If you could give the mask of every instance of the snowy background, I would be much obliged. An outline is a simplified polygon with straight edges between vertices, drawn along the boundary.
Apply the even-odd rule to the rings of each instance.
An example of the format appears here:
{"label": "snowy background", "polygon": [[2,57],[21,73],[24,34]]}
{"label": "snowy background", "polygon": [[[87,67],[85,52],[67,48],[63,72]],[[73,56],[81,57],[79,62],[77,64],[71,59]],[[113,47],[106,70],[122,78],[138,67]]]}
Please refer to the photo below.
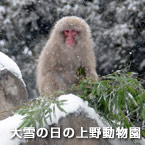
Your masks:
{"label": "snowy background", "polygon": [[94,42],[94,47],[96,56],[97,66],[97,71],[100,76],[111,73],[117,70],[121,69],[130,65],[128,71],[137,72],[139,77],[145,79],[145,0],[46,0],[0,0],[0,51],[6,54],[10,57],[17,63],[20,68],[22,72],[23,77],[28,89],[29,97],[37,96],[38,93],[36,89],[35,78],[35,71],[38,57],[44,45],[48,38],[49,33],[52,27],[57,20],[64,16],[70,15],[74,15],[79,16],[85,19],[91,28]]}

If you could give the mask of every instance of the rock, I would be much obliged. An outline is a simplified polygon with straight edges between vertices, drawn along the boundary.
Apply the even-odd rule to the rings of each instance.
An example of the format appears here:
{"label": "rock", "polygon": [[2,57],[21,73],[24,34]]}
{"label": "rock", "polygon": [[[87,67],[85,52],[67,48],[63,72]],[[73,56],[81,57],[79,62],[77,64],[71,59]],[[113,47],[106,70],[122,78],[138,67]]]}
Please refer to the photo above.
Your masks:
{"label": "rock", "polygon": [[5,70],[0,70],[0,120],[1,120],[8,117],[8,116],[12,114],[13,111],[15,111],[15,107],[17,107],[21,105],[26,101],[28,97],[26,89],[24,84],[22,80],[21,80],[10,71],[7,69],[3,69]]}
{"label": "rock", "polygon": [[[87,117],[85,113],[81,112],[81,113],[76,115],[75,113],[71,114],[70,114],[66,117],[60,119],[58,124],[54,124],[49,128],[54,127],[60,127],[61,132],[61,136],[60,139],[50,138],[50,133],[49,131],[48,138],[44,139],[40,139],[36,138],[37,139],[26,143],[20,144],[23,145],[57,145],[111,145],[109,141],[107,139],[103,139],[100,135],[100,137],[99,139],[93,138],[80,139],[78,138],[77,140],[76,136],[80,136],[80,131],[82,126],[85,130],[89,131],[89,127],[97,127],[98,125],[96,121]],[[63,130],[67,128],[73,128],[75,130],[75,134],[73,138],[70,139],[63,137]],[[89,134],[87,133],[84,135],[88,136]]]}

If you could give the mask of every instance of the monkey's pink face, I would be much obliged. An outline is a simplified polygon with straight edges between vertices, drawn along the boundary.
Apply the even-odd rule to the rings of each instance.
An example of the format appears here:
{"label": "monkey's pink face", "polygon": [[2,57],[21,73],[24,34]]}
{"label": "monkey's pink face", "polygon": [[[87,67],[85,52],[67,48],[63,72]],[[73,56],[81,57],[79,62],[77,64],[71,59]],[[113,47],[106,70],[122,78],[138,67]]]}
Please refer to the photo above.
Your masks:
{"label": "monkey's pink face", "polygon": [[76,36],[78,35],[78,31],[77,31],[73,29],[66,29],[68,30],[64,30],[65,42],[67,46],[74,46],[76,43]]}

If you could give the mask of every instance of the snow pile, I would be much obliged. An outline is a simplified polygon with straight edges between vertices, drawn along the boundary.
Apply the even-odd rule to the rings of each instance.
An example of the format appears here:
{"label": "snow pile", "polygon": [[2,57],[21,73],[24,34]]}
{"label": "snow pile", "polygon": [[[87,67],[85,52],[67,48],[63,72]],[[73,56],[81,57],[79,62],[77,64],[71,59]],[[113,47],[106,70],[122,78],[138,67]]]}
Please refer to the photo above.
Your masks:
{"label": "snow pile", "polygon": [[[4,120],[0,121],[0,142],[1,142],[0,144],[3,145],[19,145],[20,141],[18,138],[12,139],[9,138],[13,135],[12,134],[11,130],[14,130],[12,129],[17,128],[22,121],[22,118],[24,118],[20,115],[15,115],[12,117],[10,117]],[[22,140],[21,141],[22,143]]]}
{"label": "snow pile", "polygon": [[[87,116],[88,117],[97,121],[97,122],[100,127],[109,126],[107,127],[111,126],[102,118],[90,107],[88,107],[88,102],[85,101],[80,98],[79,97],[72,94],[67,94],[69,95],[63,95],[58,98],[58,100],[67,100],[67,102],[62,106],[65,111],[66,109],[67,113],[67,114],[63,112],[58,109],[55,110],[56,117],[52,116],[52,123],[48,118],[48,124],[51,125],[56,123],[57,124],[59,120],[63,117],[66,117],[68,114],[73,113],[80,113],[80,111],[83,111]],[[23,116],[17,114],[12,117],[10,117],[2,121],[0,121],[0,140],[2,145],[18,145],[22,142],[24,142],[24,140],[16,138],[12,140],[10,138],[12,134],[11,130],[18,127],[21,124]],[[131,145],[133,144],[129,141],[123,142],[125,141],[120,141],[116,139],[115,139],[111,141],[111,143],[112,145],[116,145],[116,144],[121,145],[128,144],[126,145]],[[142,141],[141,145],[145,144],[145,142],[144,140],[140,140]],[[50,106],[53,107],[53,106],[54,105]]]}
{"label": "snow pile", "polygon": [[20,70],[16,63],[6,55],[4,53],[0,52],[0,71],[5,70],[5,69],[10,71],[12,73],[17,77],[24,83],[22,79],[22,75]]}
{"label": "snow pile", "polygon": [[[56,116],[52,116],[52,123],[49,119],[48,122],[49,125],[56,124],[57,124],[60,119],[60,118],[65,117],[67,117],[65,116],[71,113],[75,113],[73,112],[80,113],[82,111],[86,113],[87,117],[91,118],[92,119],[96,120],[99,126],[102,127],[105,125],[101,123],[103,122],[99,120],[101,120],[101,119],[98,114],[97,115],[93,108],[89,107],[88,106],[88,102],[83,100],[79,97],[72,94],[67,94],[69,95],[63,95],[58,98],[58,100],[67,100],[67,101],[64,105],[60,106],[66,111],[67,111],[68,114],[67,114],[56,107],[55,106],[56,110]],[[53,109],[53,106],[52,107]]]}

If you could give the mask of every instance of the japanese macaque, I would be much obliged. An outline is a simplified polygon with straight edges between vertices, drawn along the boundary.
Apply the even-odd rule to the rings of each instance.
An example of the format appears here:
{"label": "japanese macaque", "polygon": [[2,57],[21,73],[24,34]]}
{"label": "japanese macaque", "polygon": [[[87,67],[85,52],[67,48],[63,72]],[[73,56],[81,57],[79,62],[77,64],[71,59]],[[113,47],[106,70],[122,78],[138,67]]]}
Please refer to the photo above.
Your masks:
{"label": "japanese macaque", "polygon": [[97,81],[98,80],[98,76],[96,72],[96,62],[92,44],[91,32],[89,27],[84,20],[78,17],[74,16],[67,16],[69,17],[64,17],[57,22],[52,31],[50,35],[50,37],[41,53],[38,64],[37,71],[37,84],[40,95],[44,95],[43,94],[48,96],[54,92],[58,90],[68,91],[71,87],[71,85],[77,83],[79,79],[78,74],[77,76],[76,70],[80,68],[84,68],[86,76],[86,77],[90,77],[92,79]]}

